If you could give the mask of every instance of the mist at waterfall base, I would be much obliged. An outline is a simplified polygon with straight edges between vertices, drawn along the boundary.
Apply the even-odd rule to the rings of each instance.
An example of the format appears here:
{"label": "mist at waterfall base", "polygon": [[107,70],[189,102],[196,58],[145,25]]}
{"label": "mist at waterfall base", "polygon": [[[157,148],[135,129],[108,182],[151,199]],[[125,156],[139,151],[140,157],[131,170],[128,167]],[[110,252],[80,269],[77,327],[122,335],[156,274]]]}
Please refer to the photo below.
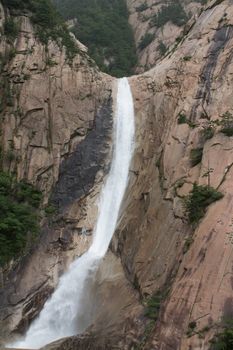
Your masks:
{"label": "mist at waterfall base", "polygon": [[86,308],[85,305],[90,304],[88,285],[87,281],[93,278],[101,260],[106,253],[112,237],[116,228],[120,207],[127,185],[130,164],[133,152],[134,126],[134,109],[132,96],[129,84],[126,78],[118,79],[118,89],[117,94],[116,109],[114,117],[114,140],[113,157],[110,171],[100,196],[99,212],[93,240],[92,244],[88,251],[70,265],[69,269],[60,279],[57,288],[45,305],[39,316],[31,325],[23,339],[7,345],[8,347],[37,349],[45,345],[61,338],[83,333],[91,323],[92,319],[91,307]]}

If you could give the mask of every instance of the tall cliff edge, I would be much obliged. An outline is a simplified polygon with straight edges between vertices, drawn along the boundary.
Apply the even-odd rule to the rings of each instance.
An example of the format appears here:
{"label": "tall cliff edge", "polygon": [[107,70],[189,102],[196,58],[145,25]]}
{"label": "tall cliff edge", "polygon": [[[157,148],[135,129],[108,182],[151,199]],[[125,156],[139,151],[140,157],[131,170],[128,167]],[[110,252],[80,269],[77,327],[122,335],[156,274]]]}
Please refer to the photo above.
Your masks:
{"label": "tall cliff edge", "polygon": [[[89,296],[95,301],[95,315],[92,326],[84,336],[65,339],[46,348],[50,349],[159,349],[164,350],[211,349],[210,341],[222,325],[222,321],[233,317],[232,280],[232,266],[233,152],[231,131],[233,123],[232,77],[233,69],[233,5],[231,0],[214,0],[209,3],[173,50],[150,71],[130,78],[135,104],[136,129],[135,154],[130,174],[129,186],[119,220],[119,224],[109,251],[98,272],[96,284],[97,294]],[[58,277],[72,259],[88,247],[89,236],[77,234],[84,228],[92,231],[96,215],[95,200],[104,175],[107,171],[111,146],[111,113],[114,96],[114,79],[101,73],[93,67],[85,53],[77,55],[71,67],[65,62],[64,55],[51,41],[49,50],[57,64],[45,68],[45,49],[34,37],[33,30],[27,18],[21,16],[23,28],[16,42],[18,46],[17,53],[7,69],[14,85],[16,72],[18,77],[26,66],[31,77],[20,83],[18,105],[23,111],[23,118],[15,116],[10,106],[6,108],[3,124],[3,146],[7,147],[9,140],[13,140],[14,147],[21,156],[20,162],[10,164],[11,169],[17,168],[18,177],[25,177],[39,185],[45,194],[45,202],[51,193],[61,208],[59,215],[51,224],[43,223],[43,233],[35,251],[31,252],[16,268],[4,283],[1,301],[1,318],[4,329],[2,336],[7,338],[9,331],[24,332],[30,322],[38,313],[47,297],[56,285]],[[92,130],[93,120],[100,121],[100,128],[95,127],[96,134],[106,141],[99,146],[104,154],[102,160],[96,159],[103,165],[95,173],[84,191],[65,197],[67,179],[71,166],[77,162],[83,168],[80,158],[84,148],[92,151],[93,139]],[[187,210],[187,200],[193,199],[192,194],[207,188],[208,192],[207,204],[199,216],[200,206],[194,206],[194,219]],[[34,45],[34,52],[25,54],[25,45]],[[210,200],[217,190],[223,197],[216,201]],[[76,188],[83,177],[81,170],[76,184],[71,189]],[[87,156],[85,168],[91,165]],[[38,68],[29,70],[36,63]]]}

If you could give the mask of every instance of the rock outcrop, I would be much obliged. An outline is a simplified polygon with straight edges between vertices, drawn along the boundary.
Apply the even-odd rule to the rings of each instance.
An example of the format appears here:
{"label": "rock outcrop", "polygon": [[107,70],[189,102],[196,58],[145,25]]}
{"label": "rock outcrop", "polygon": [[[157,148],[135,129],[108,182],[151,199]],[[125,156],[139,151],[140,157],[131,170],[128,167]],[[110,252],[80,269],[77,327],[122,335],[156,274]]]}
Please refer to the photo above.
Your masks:
{"label": "rock outcrop", "polygon": [[[233,196],[232,191],[232,138],[220,132],[221,127],[216,127],[212,138],[203,138],[206,129],[222,118],[227,113],[232,113],[232,75],[232,53],[233,35],[231,14],[233,10],[232,1],[214,1],[199,17],[196,24],[184,38],[182,43],[173,54],[165,59],[153,69],[142,76],[130,78],[133,87],[138,127],[138,140],[134,166],[135,182],[125,214],[119,227],[118,238],[118,251],[130,279],[136,282],[142,295],[152,294],[156,291],[171,288],[169,295],[161,309],[159,321],[147,345],[142,349],[208,349],[210,340],[222,319],[232,317],[232,285],[231,281],[232,251],[231,237]],[[192,228],[185,219],[183,199],[192,189],[193,183],[208,184],[208,177],[211,186],[225,194],[222,200],[212,204],[196,229]],[[191,150],[203,148],[202,161],[193,167],[190,157]],[[186,115],[187,121],[180,125],[179,117]],[[195,321],[195,330],[190,332],[189,325]],[[184,60],[189,55],[190,60]]]}
{"label": "rock outcrop", "polygon": [[[31,254],[23,259],[3,282],[1,293],[2,321],[1,333],[7,328],[8,320],[11,324],[10,329],[24,330],[28,323],[38,312],[56,284],[59,276],[70,261],[87,249],[91,236],[97,211],[96,198],[104,175],[108,170],[111,147],[113,97],[112,93],[114,79],[100,72],[93,61],[88,57],[81,44],[77,43],[79,54],[71,61],[67,59],[66,54],[55,42],[50,41],[48,46],[42,45],[36,36],[27,14],[13,17],[19,28],[18,37],[12,42],[7,36],[1,35],[1,49],[2,65],[1,78],[4,83],[1,86],[1,142],[2,166],[5,171],[15,172],[18,180],[24,179],[36,185],[43,192],[44,204],[55,204],[59,211],[55,218],[42,218],[40,241],[36,243]],[[1,25],[4,29],[5,16],[10,17],[8,11],[1,6]],[[13,320],[9,318],[13,311]],[[9,152],[14,156],[8,157]]]}
{"label": "rock outcrop", "polygon": [[[127,4],[129,11],[129,22],[133,29],[136,45],[137,46],[138,62],[136,69],[137,73],[141,73],[151,68],[178,42],[179,42],[189,26],[193,24],[203,8],[205,1],[197,1],[189,0],[173,1],[169,2],[165,1],[143,0],[127,0]],[[155,18],[162,9],[162,7],[172,6],[170,13],[165,15],[167,19],[155,26]],[[170,15],[174,14],[175,21],[169,20],[169,16]],[[177,11],[176,8],[179,3],[180,5]]]}
{"label": "rock outcrop", "polygon": [[[49,345],[47,349],[128,349],[185,350],[210,349],[210,341],[222,319],[232,317],[232,270],[233,148],[232,137],[221,132],[224,118],[231,119],[233,114],[232,85],[233,60],[233,5],[231,0],[214,0],[208,4],[192,26],[190,25],[181,41],[174,50],[149,71],[129,79],[132,88],[135,104],[136,127],[135,154],[130,173],[129,186],[119,220],[119,224],[108,254],[100,267],[96,280],[95,311],[92,325],[85,336],[62,340],[58,344]],[[74,233],[85,227],[91,230],[96,218],[95,200],[109,161],[110,142],[110,131],[105,134],[105,128],[112,129],[105,112],[111,109],[112,87],[113,79],[99,72],[91,66],[86,55],[77,56],[72,67],[64,63],[64,57],[51,45],[50,49],[55,54],[53,58],[58,64],[41,72],[31,73],[30,79],[22,83],[20,105],[27,119],[17,123],[9,109],[5,115],[3,144],[20,136],[22,140],[18,149],[22,157],[17,166],[18,175],[39,183],[43,190],[60,204],[60,215],[45,230],[36,251],[32,252],[8,278],[1,299],[4,312],[0,315],[7,330],[24,330],[27,324],[38,312],[44,301],[56,284],[59,275],[75,255],[81,254],[87,246],[82,237]],[[199,224],[194,227],[188,222],[183,199],[191,192],[194,183],[201,185],[210,185],[224,195],[222,199],[211,204]],[[74,174],[68,163],[80,165],[79,158],[83,150],[89,152],[85,142],[93,143],[93,120],[100,121],[105,121],[96,132],[105,135],[106,145],[98,144],[105,154],[98,160],[102,165],[100,170],[95,162],[89,174],[89,158],[85,158],[80,167],[80,179],[74,184],[65,178]],[[159,291],[162,296],[157,313],[150,319],[143,310],[148,297],[157,296]],[[27,62],[32,63],[36,57],[39,65],[43,56],[43,47],[33,39],[35,53],[27,56]],[[195,164],[190,156],[193,150],[199,150],[199,160]],[[32,142],[30,137],[32,130],[42,136]],[[87,187],[79,189],[83,176],[88,180]],[[28,105],[35,115],[33,123],[27,112]],[[54,137],[43,137],[49,129]],[[12,68],[19,58],[18,53],[11,64]],[[58,238],[68,239],[66,247]],[[63,194],[70,189],[72,194],[66,198]]]}

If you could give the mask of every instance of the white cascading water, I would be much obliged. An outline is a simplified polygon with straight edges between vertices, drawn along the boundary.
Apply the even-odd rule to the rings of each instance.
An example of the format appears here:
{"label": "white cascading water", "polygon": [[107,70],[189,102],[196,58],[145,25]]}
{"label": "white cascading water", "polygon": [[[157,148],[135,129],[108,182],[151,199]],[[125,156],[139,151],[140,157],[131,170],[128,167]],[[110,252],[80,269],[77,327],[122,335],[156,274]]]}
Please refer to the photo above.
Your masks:
{"label": "white cascading water", "polygon": [[[6,345],[8,347],[37,349],[49,343],[61,338],[77,334],[81,334],[91,323],[91,311],[84,307],[85,303],[85,298],[88,298],[88,285],[87,281],[93,276],[101,260],[106,253],[115,230],[121,203],[126,189],[128,178],[130,164],[133,152],[134,126],[134,111],[133,100],[129,84],[127,78],[118,79],[118,87],[116,109],[114,120],[114,144],[113,157],[110,171],[106,183],[103,187],[100,198],[98,219],[94,234],[93,242],[88,251],[72,263],[66,273],[61,277],[57,288],[45,305],[39,316],[32,324],[28,330],[24,338],[14,343]],[[86,305],[91,304],[91,300],[87,300]]]}

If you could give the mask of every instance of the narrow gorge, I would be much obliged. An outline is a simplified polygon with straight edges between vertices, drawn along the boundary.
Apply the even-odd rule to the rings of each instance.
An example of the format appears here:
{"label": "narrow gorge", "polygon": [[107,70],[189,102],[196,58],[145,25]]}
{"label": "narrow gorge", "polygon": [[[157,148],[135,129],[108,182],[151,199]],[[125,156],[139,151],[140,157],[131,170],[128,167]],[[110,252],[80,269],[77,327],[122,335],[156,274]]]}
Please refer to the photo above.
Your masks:
{"label": "narrow gorge", "polygon": [[[0,5],[1,55],[0,120],[0,349],[13,348],[56,350],[232,350],[233,296],[232,272],[233,262],[233,26],[233,0],[196,1],[192,0],[168,1],[96,1],[88,0],[85,6],[78,0],[75,9],[73,1],[53,1],[68,24],[66,25],[49,0],[1,0]],[[115,30],[119,39],[115,47],[108,36]],[[125,72],[129,72],[129,78],[120,78]],[[79,42],[79,32],[85,42]],[[107,40],[102,40],[103,30]],[[78,11],[83,15],[80,22]]]}
{"label": "narrow gorge", "polygon": [[18,342],[8,345],[8,347],[17,348],[38,348],[58,339],[77,334],[83,333],[91,323],[91,310],[93,309],[92,300],[89,300],[90,305],[83,308],[83,304],[94,282],[96,270],[97,270],[101,260],[106,253],[111,239],[116,227],[119,210],[125,191],[127,184],[130,163],[132,156],[133,148],[134,126],[134,119],[133,102],[129,85],[126,79],[121,79],[118,84],[117,91],[115,124],[112,163],[108,177],[102,190],[99,207],[99,212],[93,242],[88,251],[72,263],[67,273],[61,277],[57,288],[45,305],[38,318],[29,329],[24,339]]}

